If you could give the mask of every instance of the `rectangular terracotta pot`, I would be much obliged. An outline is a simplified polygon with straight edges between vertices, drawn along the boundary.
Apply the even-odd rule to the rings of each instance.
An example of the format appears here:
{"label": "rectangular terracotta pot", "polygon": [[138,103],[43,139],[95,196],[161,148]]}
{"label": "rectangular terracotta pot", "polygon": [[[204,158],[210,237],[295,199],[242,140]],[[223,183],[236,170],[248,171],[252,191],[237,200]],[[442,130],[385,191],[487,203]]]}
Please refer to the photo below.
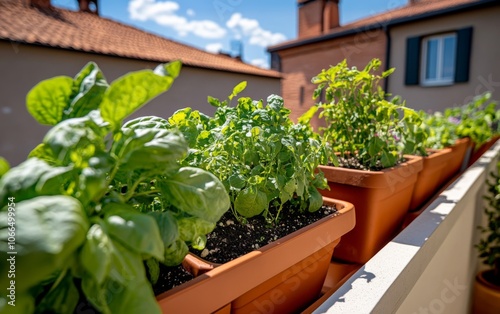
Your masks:
{"label": "rectangular terracotta pot", "polygon": [[467,153],[470,153],[471,149],[471,142],[469,138],[463,138],[457,140],[454,145],[449,147],[452,151],[452,156],[446,166],[443,170],[442,175],[440,181],[440,186],[446,184],[462,170],[462,166],[466,158]]}
{"label": "rectangular terracotta pot", "polygon": [[476,161],[490,148],[495,144],[499,137],[500,136],[496,135],[493,138],[484,144],[477,148],[475,144],[474,143],[474,148],[468,165],[470,166],[471,165]]}
{"label": "rectangular terracotta pot", "polygon": [[381,171],[366,171],[326,166],[319,167],[327,179],[330,190],[321,190],[322,195],[333,198],[342,199],[354,204],[356,211],[356,225],[354,229],[341,239],[343,240],[336,249],[333,255],[336,259],[349,262],[364,264],[386,244],[390,241],[402,223],[406,213],[408,212],[413,191],[418,175],[423,166],[422,158],[417,156],[404,156],[408,161],[394,167],[385,169]]}
{"label": "rectangular terracotta pot", "polygon": [[428,156],[423,157],[423,166],[422,171],[419,172],[412,195],[409,211],[416,211],[432,197],[439,189],[443,172],[450,160],[453,156],[452,149],[448,148],[440,149],[441,150],[431,149],[426,150],[430,153]]}
{"label": "rectangular terracotta pot", "polygon": [[308,226],[263,247],[215,268],[180,286],[174,288],[158,296],[157,300],[164,313],[214,313],[222,309],[226,312],[229,306],[232,313],[248,313],[254,311],[265,311],[279,313],[292,313],[305,308],[319,296],[326,275],[333,251],[342,236],[354,228],[355,222],[355,213],[354,206],[347,202],[328,198],[324,198],[324,204],[335,204],[339,211],[337,215],[330,215]]}

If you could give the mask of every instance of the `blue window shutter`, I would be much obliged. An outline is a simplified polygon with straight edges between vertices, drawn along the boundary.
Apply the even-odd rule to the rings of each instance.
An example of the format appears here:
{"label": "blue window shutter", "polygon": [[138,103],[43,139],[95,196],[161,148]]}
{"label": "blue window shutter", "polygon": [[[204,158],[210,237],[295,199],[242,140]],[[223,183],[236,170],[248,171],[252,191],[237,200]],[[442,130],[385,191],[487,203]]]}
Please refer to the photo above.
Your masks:
{"label": "blue window shutter", "polygon": [[420,54],[420,49],[421,37],[411,37],[407,39],[406,48],[406,61],[405,84],[408,85],[418,85],[419,83]]}
{"label": "blue window shutter", "polygon": [[473,27],[467,27],[457,31],[457,42],[455,74],[455,82],[468,82],[469,78],[470,58],[471,54],[472,35]]}

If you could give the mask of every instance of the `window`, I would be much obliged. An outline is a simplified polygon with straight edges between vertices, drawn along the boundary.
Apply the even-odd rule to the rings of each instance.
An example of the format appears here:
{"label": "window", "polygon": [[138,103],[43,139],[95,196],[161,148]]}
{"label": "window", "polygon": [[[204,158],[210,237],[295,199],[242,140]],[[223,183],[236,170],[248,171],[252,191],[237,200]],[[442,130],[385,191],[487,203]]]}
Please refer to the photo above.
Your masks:
{"label": "window", "polygon": [[420,36],[407,38],[406,49],[406,61],[405,84],[410,85],[432,86],[447,85],[455,83],[468,82],[472,42],[472,26],[447,33],[432,35]]}
{"label": "window", "polygon": [[421,85],[447,85],[454,82],[456,49],[456,33],[441,35],[424,38],[423,40],[421,56]]}

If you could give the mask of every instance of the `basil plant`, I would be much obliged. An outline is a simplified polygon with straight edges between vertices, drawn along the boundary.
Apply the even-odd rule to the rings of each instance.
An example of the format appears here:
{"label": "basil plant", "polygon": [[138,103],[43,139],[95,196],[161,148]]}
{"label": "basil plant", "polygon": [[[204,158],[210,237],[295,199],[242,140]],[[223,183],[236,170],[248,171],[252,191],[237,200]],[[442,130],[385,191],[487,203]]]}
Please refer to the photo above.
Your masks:
{"label": "basil plant", "polygon": [[[181,133],[170,126],[167,120],[151,116],[139,118],[123,123],[124,119],[154,97],[169,89],[180,71],[181,63],[177,61],[160,65],[154,70],[144,70],[127,74],[109,84],[96,64],[90,62],[73,78],[62,76],[42,81],[27,94],[27,109],[39,123],[52,126],[39,145],[30,153],[29,158],[18,166],[0,174],[0,274],[0,312],[19,313],[73,313],[80,300],[86,300],[102,313],[161,313],[146,273],[147,266],[153,281],[158,278],[159,264],[179,265],[188,251],[188,245],[203,249],[206,235],[229,207],[229,198],[222,183],[212,174],[197,167],[181,166],[178,161],[187,155],[188,145]],[[15,257],[15,271],[7,277],[12,267],[7,260]],[[12,293],[8,288],[15,286],[14,307]]]}

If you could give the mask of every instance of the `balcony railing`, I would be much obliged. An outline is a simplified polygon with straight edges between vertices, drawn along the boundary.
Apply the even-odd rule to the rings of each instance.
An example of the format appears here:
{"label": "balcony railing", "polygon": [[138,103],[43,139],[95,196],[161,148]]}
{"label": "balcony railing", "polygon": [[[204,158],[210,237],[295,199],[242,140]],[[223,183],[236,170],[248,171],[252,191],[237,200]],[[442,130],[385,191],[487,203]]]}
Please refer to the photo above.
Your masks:
{"label": "balcony railing", "polygon": [[472,289],[475,275],[482,266],[477,257],[478,253],[474,246],[478,241],[480,235],[477,226],[484,223],[483,207],[484,203],[483,196],[486,189],[485,183],[490,172],[495,170],[500,151],[500,140],[471,166],[462,173],[431,202],[420,215],[369,261],[356,272],[339,288],[319,305],[313,313],[402,313],[406,314],[435,313],[470,313]]}

